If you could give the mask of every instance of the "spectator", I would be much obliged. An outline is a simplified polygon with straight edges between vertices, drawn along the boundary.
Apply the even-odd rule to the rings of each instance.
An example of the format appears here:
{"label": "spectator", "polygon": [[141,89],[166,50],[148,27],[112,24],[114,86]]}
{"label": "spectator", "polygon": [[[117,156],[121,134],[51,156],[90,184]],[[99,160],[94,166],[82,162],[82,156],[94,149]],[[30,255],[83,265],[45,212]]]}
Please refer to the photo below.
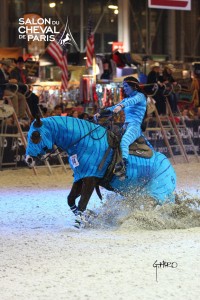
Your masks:
{"label": "spectator", "polygon": [[105,59],[103,62],[103,71],[104,69],[102,76],[101,74],[101,79],[108,79],[106,80],[110,79],[110,73],[111,75],[110,67],[110,63],[108,59]]}
{"label": "spectator", "polygon": [[[172,74],[174,73],[176,69],[175,70],[174,65],[170,64],[166,65],[163,71],[163,82],[164,84],[177,85],[177,83],[174,78]],[[172,91],[169,96],[167,96],[171,109],[174,114],[178,113],[177,105],[178,99],[178,98],[177,94]]]}
{"label": "spectator", "polygon": [[189,114],[189,108],[186,106],[182,111],[182,113],[181,113],[184,120],[191,120]]}
{"label": "spectator", "polygon": [[118,50],[117,48],[112,54],[111,57],[116,64],[118,68],[123,68],[125,67],[125,63],[124,59],[122,55]]}
{"label": "spectator", "polygon": [[90,119],[89,114],[84,112],[85,113],[80,114],[78,117],[79,119],[88,120]]}
{"label": "spectator", "polygon": [[[18,84],[20,84],[21,85],[20,90],[22,93],[26,92],[26,86],[24,86],[30,82],[27,71],[24,67],[25,67],[25,62],[23,59],[23,57],[18,57],[18,58],[16,61],[16,67],[11,71],[10,76],[12,79],[16,79]],[[39,100],[38,96],[33,93],[30,91],[28,91],[25,96],[32,115],[35,119],[36,116],[39,112],[38,106]]]}
{"label": "spectator", "polygon": [[26,100],[24,95],[18,92],[16,93],[11,92],[6,84],[10,83],[13,84],[17,84],[17,80],[15,79],[10,79],[9,71],[11,67],[11,61],[9,60],[3,60],[2,62],[1,60],[0,77],[0,85],[1,83],[0,90],[1,98],[4,96],[10,97],[11,101],[12,101],[13,107],[19,120],[21,121],[21,119],[25,118],[26,110]]}
{"label": "spectator", "polygon": [[[156,62],[152,65],[151,66],[151,70],[148,75],[147,78],[147,84],[158,84],[158,90],[154,96],[153,95],[153,99],[156,101],[155,105],[159,114],[161,114],[165,115],[166,113],[166,109],[165,98],[163,94],[163,85],[162,83],[163,79],[161,75],[160,74],[160,64]],[[149,88],[148,93],[152,93],[152,89],[150,89]]]}
{"label": "spectator", "polygon": [[62,114],[62,106],[60,105],[56,105],[53,110],[51,114],[51,116],[61,116]]}
{"label": "spectator", "polygon": [[78,118],[79,114],[78,116],[78,111],[76,110],[72,110],[69,116],[76,118]]}
{"label": "spectator", "polygon": [[[199,92],[200,90],[199,85],[199,81],[196,74],[195,73],[192,79],[191,89],[193,94],[194,102],[195,107],[198,107],[200,105],[199,96]],[[194,96],[195,94],[195,98]]]}
{"label": "spectator", "polygon": [[194,119],[196,120],[200,120],[200,107],[195,107],[194,110]]}

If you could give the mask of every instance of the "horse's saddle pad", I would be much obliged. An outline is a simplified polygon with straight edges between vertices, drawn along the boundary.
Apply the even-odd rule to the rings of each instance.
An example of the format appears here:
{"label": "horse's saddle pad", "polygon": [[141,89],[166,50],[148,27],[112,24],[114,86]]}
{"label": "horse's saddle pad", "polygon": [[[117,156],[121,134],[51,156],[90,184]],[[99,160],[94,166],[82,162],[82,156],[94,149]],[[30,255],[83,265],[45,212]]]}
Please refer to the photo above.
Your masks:
{"label": "horse's saddle pad", "polygon": [[153,153],[150,147],[146,144],[145,140],[142,136],[140,137],[134,141],[134,143],[129,146],[129,154],[132,155],[133,155],[146,158],[151,158],[153,155]]}

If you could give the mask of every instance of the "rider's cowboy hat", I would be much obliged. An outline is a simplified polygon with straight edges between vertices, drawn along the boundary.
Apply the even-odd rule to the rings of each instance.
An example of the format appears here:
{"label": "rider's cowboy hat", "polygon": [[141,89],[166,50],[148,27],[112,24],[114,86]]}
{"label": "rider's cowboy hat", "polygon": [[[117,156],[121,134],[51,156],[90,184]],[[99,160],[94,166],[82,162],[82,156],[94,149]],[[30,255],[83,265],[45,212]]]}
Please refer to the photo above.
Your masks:
{"label": "rider's cowboy hat", "polygon": [[12,63],[12,61],[8,59],[6,59],[1,61],[0,62],[1,64],[7,66],[7,67],[11,67]]}
{"label": "rider's cowboy hat", "polygon": [[160,67],[160,64],[157,62],[156,62],[151,65],[151,69],[152,69],[156,67]]}
{"label": "rider's cowboy hat", "polygon": [[166,65],[166,67],[167,68],[173,72],[177,71],[176,70],[173,64],[170,64]]}

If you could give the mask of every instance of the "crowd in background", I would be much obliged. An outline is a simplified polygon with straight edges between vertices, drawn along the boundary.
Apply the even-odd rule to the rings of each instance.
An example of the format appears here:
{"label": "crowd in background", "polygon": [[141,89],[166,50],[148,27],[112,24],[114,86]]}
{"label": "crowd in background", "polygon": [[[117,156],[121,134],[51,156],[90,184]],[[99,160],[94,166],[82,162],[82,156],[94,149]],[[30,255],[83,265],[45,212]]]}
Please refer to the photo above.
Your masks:
{"label": "crowd in background", "polygon": [[[0,98],[6,97],[10,97],[14,108],[21,125],[27,117],[27,105],[29,109],[29,119],[33,120],[39,112],[43,117],[54,116],[70,116],[75,118],[79,118],[87,120],[92,120],[94,115],[97,111],[99,109],[98,104],[92,106],[91,113],[87,113],[86,106],[79,103],[72,107],[68,107],[67,102],[63,103],[59,103],[50,108],[41,104],[39,97],[34,93],[31,90],[30,80],[24,66],[25,62],[21,56],[16,61],[4,60],[1,61],[0,74]],[[155,105],[160,116],[161,115],[166,115],[166,110],[165,95],[163,91],[165,90],[167,85],[174,87],[178,84],[174,77],[175,67],[171,64],[165,65],[162,69],[159,63],[156,62],[151,65],[150,71],[146,77],[146,84],[152,84],[156,83],[158,86],[158,90],[153,97],[155,101]],[[191,105],[191,102],[187,101],[179,107],[179,93],[172,90],[167,97],[172,111],[175,116],[179,113],[178,108],[180,109],[182,115],[185,120],[200,120],[200,108],[199,101]],[[115,122],[119,123],[123,123],[124,119],[123,112],[115,116]],[[17,93],[13,91],[11,87],[8,87],[8,84],[18,85],[18,89]],[[196,84],[195,89],[199,92],[199,87],[198,80],[192,80]],[[146,92],[151,94],[150,86]],[[191,86],[191,94],[195,88]],[[28,85],[28,91],[26,89]]]}
{"label": "crowd in background", "polygon": [[39,102],[39,98],[36,94],[31,91],[30,79],[27,71],[25,68],[25,62],[23,58],[19,56],[17,60],[13,60],[5,59],[0,62],[1,66],[0,67],[0,99],[4,98],[6,103],[10,99],[12,103],[15,112],[21,125],[25,124],[28,119],[33,120],[39,112],[38,106]]}
{"label": "crowd in background", "polygon": [[[194,89],[197,93],[197,99],[190,101],[180,101],[179,96],[180,89],[176,89],[178,83],[174,76],[176,70],[173,64],[167,64],[162,68],[158,62],[151,65],[151,69],[149,73],[146,77],[146,81],[147,85],[154,84],[158,84],[158,89],[155,94],[152,96],[155,101],[155,105],[159,115],[166,115],[166,98],[168,99],[172,112],[177,120],[180,111],[182,116],[185,120],[200,120],[200,115],[199,90],[199,84],[196,78],[191,79],[190,85],[184,91],[188,93],[192,100]],[[62,105],[56,105],[52,110],[47,113],[47,109],[43,108],[45,111],[45,115],[66,115],[74,117],[82,117],[84,110],[83,106],[79,105],[78,107],[69,108]],[[123,124],[123,112],[115,117],[115,121]],[[152,94],[152,85],[145,89],[146,94]],[[108,94],[109,101],[102,101],[103,105],[108,102],[110,107],[113,103],[109,103],[113,101],[112,97],[109,98],[109,94],[105,93]],[[93,114],[96,114],[97,107],[93,110]],[[89,115],[86,119],[90,119],[93,117]],[[167,89],[170,90],[165,94]]]}
{"label": "crowd in background", "polygon": [[[93,113],[91,114],[84,112],[80,112],[80,110],[76,110],[76,108],[66,109],[68,110],[63,110],[63,106],[61,105],[56,105],[53,110],[48,110],[46,107],[40,106],[40,110],[43,117],[56,116],[68,116],[76,118],[78,118],[86,120],[93,121]],[[200,106],[191,108],[189,105],[186,105],[182,107],[180,111],[182,116],[184,120],[200,120]],[[117,123],[123,123],[124,121],[124,116],[123,111],[118,114],[114,116],[114,122]],[[174,116],[177,118],[178,120],[178,116]]]}

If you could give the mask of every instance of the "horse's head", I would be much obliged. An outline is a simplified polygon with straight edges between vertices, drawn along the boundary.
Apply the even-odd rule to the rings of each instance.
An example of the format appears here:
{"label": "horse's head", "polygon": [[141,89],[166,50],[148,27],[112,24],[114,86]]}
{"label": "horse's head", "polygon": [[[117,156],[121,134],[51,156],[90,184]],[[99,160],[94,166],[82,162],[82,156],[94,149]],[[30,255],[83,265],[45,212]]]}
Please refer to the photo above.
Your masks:
{"label": "horse's head", "polygon": [[48,150],[52,150],[53,146],[52,136],[51,131],[49,127],[47,122],[43,119],[41,120],[38,116],[35,121],[32,123],[28,133],[27,140],[26,156],[25,160],[27,164],[31,167],[33,167],[35,163],[34,159],[43,156],[41,155],[45,155]]}

